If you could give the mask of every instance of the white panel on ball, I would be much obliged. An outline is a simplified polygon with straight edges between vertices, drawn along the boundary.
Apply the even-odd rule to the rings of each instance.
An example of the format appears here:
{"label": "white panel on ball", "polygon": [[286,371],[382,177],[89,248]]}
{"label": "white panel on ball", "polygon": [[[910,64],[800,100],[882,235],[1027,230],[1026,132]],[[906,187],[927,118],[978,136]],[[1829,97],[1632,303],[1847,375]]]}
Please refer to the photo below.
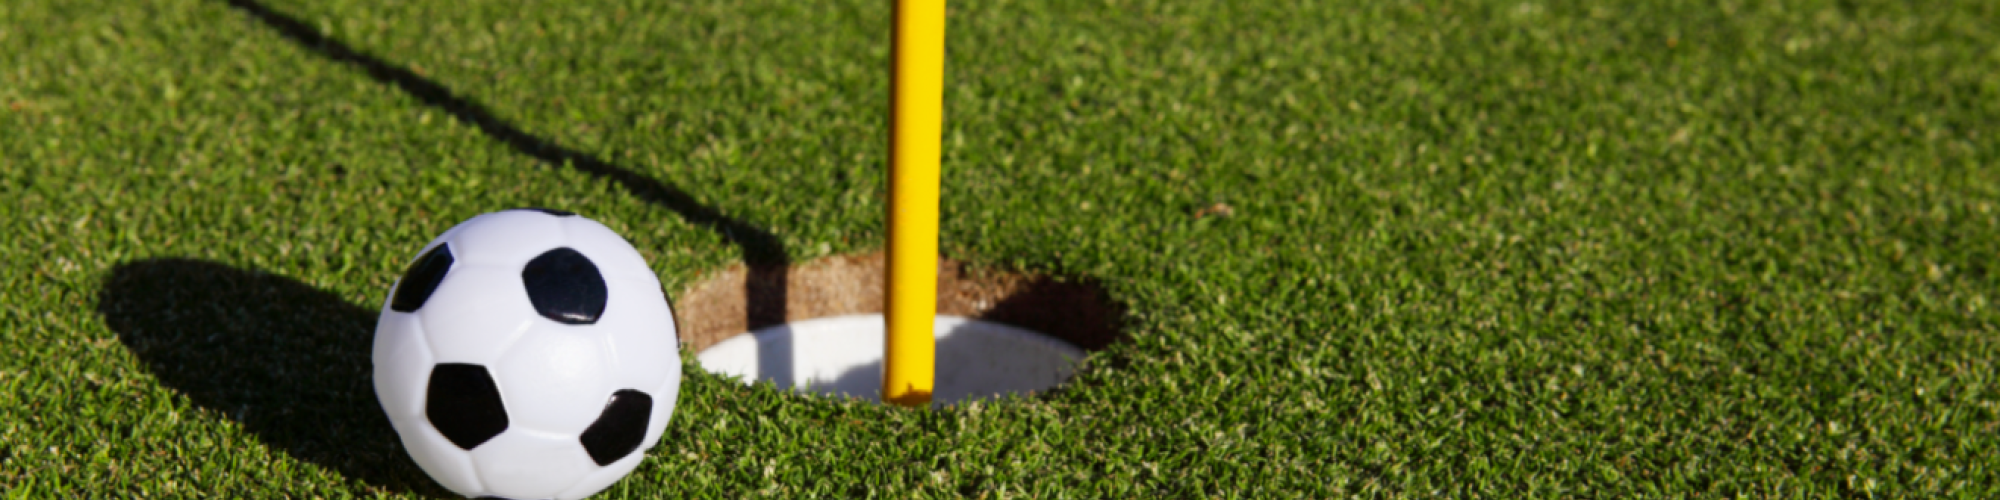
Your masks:
{"label": "white panel on ball", "polygon": [[461,224],[450,239],[456,255],[464,262],[516,268],[540,253],[563,244],[565,237],[558,217],[530,210],[509,210],[482,214]]}
{"label": "white panel on ball", "polygon": [[392,426],[399,434],[406,450],[419,467],[445,488],[461,493],[484,491],[485,487],[479,480],[470,456],[454,446],[440,433],[420,419],[392,419]]}
{"label": "white panel on ball", "polygon": [[550,498],[569,488],[583,478],[596,467],[578,446],[574,439],[564,435],[514,429],[471,451],[472,460],[489,494],[514,498]]}
{"label": "white panel on ball", "polygon": [[573,436],[581,432],[597,417],[609,394],[617,388],[611,386],[604,343],[600,335],[590,331],[569,332],[573,327],[544,323],[532,328],[507,351],[492,367],[504,399],[511,402],[533,402],[529,404],[509,405],[508,412],[512,425],[538,431],[565,433]]}
{"label": "white panel on ball", "polygon": [[[536,322],[536,311],[523,292],[518,272],[494,266],[458,263],[417,313],[421,319],[426,338],[438,363],[491,364],[523,333]],[[452,249],[455,255],[464,250],[455,245]]]}
{"label": "white panel on ball", "polygon": [[[597,324],[597,330],[603,332],[613,352],[636,354],[615,358],[614,382],[621,387],[651,387],[666,379],[679,380],[678,336],[671,310],[665,304],[656,280],[640,280],[629,274],[606,274],[605,279],[610,290],[605,313]],[[660,362],[662,356],[671,361]]]}
{"label": "white panel on ball", "polygon": [[407,418],[421,417],[424,405],[425,385],[431,367],[436,363],[426,343],[417,317],[412,314],[390,311],[380,315],[371,356],[376,375],[373,380],[379,401],[388,415]]}

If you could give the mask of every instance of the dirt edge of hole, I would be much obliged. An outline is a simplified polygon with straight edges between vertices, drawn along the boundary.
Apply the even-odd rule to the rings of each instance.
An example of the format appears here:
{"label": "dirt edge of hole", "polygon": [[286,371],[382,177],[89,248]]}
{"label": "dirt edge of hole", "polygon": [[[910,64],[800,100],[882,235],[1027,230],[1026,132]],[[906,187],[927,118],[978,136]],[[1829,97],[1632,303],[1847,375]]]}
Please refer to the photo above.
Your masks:
{"label": "dirt edge of hole", "polygon": [[[674,296],[676,318],[684,344],[696,353],[735,335],[765,327],[814,318],[883,312],[885,255],[881,252],[830,256],[786,267],[755,267],[737,264],[692,284]],[[1097,283],[1087,280],[1065,280],[1043,275],[981,268],[951,259],[939,259],[938,313],[1003,323],[1046,334],[1091,352],[1123,339],[1119,322],[1124,312]]]}

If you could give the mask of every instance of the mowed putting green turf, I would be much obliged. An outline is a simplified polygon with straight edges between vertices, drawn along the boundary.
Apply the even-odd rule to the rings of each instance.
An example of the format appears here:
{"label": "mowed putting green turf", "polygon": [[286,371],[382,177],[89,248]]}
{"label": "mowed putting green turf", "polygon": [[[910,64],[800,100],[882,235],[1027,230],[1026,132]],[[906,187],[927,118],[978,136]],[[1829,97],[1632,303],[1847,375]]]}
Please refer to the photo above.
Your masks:
{"label": "mowed putting green turf", "polygon": [[[923,412],[806,397],[690,372],[668,431],[638,470],[600,498],[885,497],[1062,498],[2000,498],[2000,3],[1976,1],[1301,2],[953,0],[949,14],[942,249],[952,259],[1100,282],[1125,311],[1126,339],[1098,353],[1071,386],[1018,400]],[[106,2],[31,0],[0,3],[0,488],[9,499],[87,493],[118,497],[309,498],[447,496],[403,455],[369,388],[368,342],[387,289],[424,241],[473,214],[523,205],[570,209],[616,228],[642,251],[671,293],[731,264],[793,262],[880,249],[884,236],[890,1],[503,2],[261,1]]]}

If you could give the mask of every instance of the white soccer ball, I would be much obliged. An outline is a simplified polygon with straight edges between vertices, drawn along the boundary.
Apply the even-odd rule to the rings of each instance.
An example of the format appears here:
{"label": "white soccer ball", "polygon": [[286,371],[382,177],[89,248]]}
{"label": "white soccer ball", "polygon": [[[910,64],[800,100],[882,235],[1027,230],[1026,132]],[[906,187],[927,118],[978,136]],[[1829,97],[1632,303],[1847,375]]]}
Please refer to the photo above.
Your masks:
{"label": "white soccer ball", "polygon": [[518,209],[482,214],[453,227],[426,245],[392,290],[381,311],[373,347],[374,385],[379,402],[415,463],[444,487],[469,497],[580,499],[602,490],[632,471],[662,434],[674,407],[681,377],[677,330],[669,303],[649,266],[627,241],[602,224],[571,213],[544,209]]}

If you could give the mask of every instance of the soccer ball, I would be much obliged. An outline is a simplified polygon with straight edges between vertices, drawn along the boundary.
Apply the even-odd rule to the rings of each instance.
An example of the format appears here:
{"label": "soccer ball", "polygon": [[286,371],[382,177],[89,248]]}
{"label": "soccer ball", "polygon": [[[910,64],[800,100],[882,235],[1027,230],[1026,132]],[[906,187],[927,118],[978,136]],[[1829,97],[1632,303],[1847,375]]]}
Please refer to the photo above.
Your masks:
{"label": "soccer ball", "polygon": [[675,404],[681,377],[677,332],[670,306],[655,275],[638,252],[612,229],[566,211],[522,209],[482,214],[453,227],[426,245],[394,286],[381,311],[373,347],[374,386],[379,401],[413,461],[444,487],[469,497],[580,499],[602,490],[630,472],[662,434]]}

